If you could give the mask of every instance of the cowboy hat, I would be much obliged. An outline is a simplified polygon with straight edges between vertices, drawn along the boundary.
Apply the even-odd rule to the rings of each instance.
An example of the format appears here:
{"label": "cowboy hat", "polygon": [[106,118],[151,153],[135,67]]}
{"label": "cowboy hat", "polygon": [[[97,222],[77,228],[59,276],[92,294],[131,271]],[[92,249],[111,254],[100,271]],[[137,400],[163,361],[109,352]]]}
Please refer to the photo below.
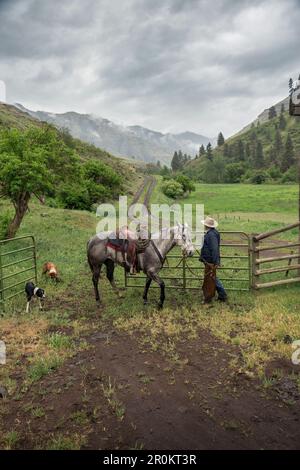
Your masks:
{"label": "cowboy hat", "polygon": [[216,228],[218,226],[218,222],[212,218],[208,216],[203,220],[201,220],[201,223],[205,226],[209,227],[210,228]]}

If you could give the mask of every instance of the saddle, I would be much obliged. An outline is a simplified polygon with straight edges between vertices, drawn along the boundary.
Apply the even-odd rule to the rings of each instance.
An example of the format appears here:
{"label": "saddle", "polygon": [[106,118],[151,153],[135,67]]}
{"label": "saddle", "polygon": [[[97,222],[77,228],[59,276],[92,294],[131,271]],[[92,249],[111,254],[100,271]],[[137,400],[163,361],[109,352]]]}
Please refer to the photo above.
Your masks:
{"label": "saddle", "polygon": [[140,268],[137,254],[145,253],[144,252],[148,245],[149,247],[150,240],[141,238],[135,239],[133,232],[126,231],[126,239],[124,236],[124,232],[120,238],[120,230],[115,233],[111,233],[108,238],[106,246],[111,248],[117,252],[121,252],[123,257],[123,264],[126,270],[133,274],[140,272]]}

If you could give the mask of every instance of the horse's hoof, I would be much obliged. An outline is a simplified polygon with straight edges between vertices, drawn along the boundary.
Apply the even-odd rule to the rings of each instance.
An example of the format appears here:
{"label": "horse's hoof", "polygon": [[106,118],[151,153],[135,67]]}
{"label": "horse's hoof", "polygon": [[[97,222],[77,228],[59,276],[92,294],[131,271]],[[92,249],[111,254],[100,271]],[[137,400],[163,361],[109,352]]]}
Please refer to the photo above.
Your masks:
{"label": "horse's hoof", "polygon": [[159,310],[163,309],[163,304],[159,302],[157,306]]}
{"label": "horse's hoof", "polygon": [[143,306],[144,304],[145,306],[148,305],[148,301],[146,300],[144,300],[143,302]]}

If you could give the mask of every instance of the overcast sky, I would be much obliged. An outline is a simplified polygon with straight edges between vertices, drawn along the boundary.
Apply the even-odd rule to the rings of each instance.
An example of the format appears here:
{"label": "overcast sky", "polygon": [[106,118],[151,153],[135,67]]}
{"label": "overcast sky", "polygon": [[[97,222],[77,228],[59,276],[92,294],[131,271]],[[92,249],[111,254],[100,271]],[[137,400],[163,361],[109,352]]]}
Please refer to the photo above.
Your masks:
{"label": "overcast sky", "polygon": [[177,132],[188,130],[214,137],[221,129],[227,138],[255,118],[260,111],[288,95],[288,77],[297,78],[300,71],[299,37],[300,0],[95,0],[0,0],[0,78],[6,82],[8,101],[21,103],[29,108],[57,112],[74,111],[96,114],[126,125],[138,124],[155,130]]}

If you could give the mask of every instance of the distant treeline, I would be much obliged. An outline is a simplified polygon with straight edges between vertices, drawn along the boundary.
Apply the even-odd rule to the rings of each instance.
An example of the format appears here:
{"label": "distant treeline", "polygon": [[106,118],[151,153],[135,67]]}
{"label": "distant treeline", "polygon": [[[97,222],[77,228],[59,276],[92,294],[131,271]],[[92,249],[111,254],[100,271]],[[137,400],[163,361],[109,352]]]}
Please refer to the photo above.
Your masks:
{"label": "distant treeline", "polygon": [[267,182],[292,183],[298,181],[297,156],[300,150],[300,118],[290,117],[283,106],[278,114],[274,106],[269,109],[267,122],[253,124],[249,130],[226,140],[220,131],[215,149],[210,143],[205,147],[201,146],[197,155],[193,158],[179,151],[175,152],[171,164],[171,168],[161,167],[160,164],[148,166],[148,170],[166,176],[179,171],[195,181],[209,183],[235,183],[244,182],[257,184]]}

